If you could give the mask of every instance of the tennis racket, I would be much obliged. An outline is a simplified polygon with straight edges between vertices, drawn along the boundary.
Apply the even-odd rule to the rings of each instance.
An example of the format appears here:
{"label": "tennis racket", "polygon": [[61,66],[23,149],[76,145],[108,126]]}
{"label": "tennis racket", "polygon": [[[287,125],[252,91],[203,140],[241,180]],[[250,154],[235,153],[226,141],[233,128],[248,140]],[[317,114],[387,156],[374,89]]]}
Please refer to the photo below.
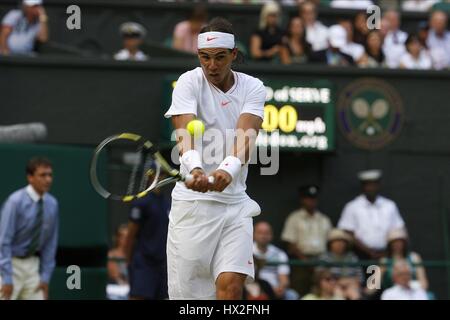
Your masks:
{"label": "tennis racket", "polygon": [[[188,181],[193,178],[192,175],[183,176],[179,171],[171,167],[161,154],[157,148],[148,140],[139,135],[131,133],[122,133],[106,137],[96,148],[93,155],[90,166],[90,179],[93,187],[100,195],[106,199],[128,202],[138,198],[142,198],[149,193],[166,185],[180,181]],[[213,183],[213,177],[209,177],[210,183]]]}

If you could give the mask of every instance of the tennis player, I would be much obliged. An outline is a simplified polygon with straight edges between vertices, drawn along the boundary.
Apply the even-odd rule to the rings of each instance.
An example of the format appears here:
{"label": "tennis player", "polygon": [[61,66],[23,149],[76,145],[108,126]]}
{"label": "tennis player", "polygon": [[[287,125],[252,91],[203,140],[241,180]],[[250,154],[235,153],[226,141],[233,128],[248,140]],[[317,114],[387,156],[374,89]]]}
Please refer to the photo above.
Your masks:
{"label": "tennis player", "polygon": [[[198,37],[198,56],[201,66],[181,75],[173,92],[172,103],[165,116],[170,117],[177,132],[177,138],[180,154],[180,171],[184,174],[192,173],[194,180],[187,183],[177,183],[172,193],[172,205],[169,220],[167,251],[168,261],[168,280],[169,298],[174,299],[241,299],[244,282],[247,276],[254,277],[254,270],[252,250],[253,217],[261,213],[259,205],[246,194],[246,181],[249,157],[263,119],[263,112],[266,94],[265,87],[261,81],[244,73],[234,72],[231,68],[232,63],[239,57],[231,24],[223,18],[215,18],[207,26],[202,29]],[[204,152],[199,151],[198,146],[193,144],[193,138],[185,134],[186,124],[195,118],[204,122],[206,130],[202,145]],[[208,155],[206,150],[221,149],[230,131],[234,134],[234,144],[217,160],[217,156]],[[224,139],[206,139],[207,131],[220,132]],[[214,183],[208,183],[208,176],[214,176]]]}

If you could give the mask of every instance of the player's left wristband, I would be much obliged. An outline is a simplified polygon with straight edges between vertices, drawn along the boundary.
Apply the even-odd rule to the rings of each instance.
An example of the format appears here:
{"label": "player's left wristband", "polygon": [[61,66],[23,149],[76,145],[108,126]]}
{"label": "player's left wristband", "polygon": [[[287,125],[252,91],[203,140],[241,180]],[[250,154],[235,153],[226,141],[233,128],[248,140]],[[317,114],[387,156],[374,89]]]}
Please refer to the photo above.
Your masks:
{"label": "player's left wristband", "polygon": [[225,171],[231,175],[233,181],[240,174],[242,163],[240,159],[234,156],[227,156],[220,164],[217,170],[221,170]]}

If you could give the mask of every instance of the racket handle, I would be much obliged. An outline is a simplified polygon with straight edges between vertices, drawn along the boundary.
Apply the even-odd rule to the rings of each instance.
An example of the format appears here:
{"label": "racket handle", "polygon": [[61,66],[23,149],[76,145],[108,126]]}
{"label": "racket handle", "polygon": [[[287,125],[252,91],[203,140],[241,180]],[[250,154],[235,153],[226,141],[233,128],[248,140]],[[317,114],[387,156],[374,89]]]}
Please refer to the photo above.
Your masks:
{"label": "racket handle", "polygon": [[[184,181],[187,182],[191,181],[193,179],[193,175],[189,174],[187,176],[186,174]],[[215,183],[214,182],[214,177],[212,176],[208,176],[208,182],[211,184]]]}

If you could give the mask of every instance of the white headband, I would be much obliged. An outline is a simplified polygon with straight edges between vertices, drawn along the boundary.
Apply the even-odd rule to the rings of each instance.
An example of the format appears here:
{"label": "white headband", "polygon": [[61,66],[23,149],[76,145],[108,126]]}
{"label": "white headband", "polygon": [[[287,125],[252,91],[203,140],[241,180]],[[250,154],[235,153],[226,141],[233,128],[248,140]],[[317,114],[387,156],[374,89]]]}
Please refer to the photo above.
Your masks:
{"label": "white headband", "polygon": [[228,33],[218,32],[206,32],[198,35],[198,49],[211,48],[221,48],[234,49],[235,47],[234,35]]}

